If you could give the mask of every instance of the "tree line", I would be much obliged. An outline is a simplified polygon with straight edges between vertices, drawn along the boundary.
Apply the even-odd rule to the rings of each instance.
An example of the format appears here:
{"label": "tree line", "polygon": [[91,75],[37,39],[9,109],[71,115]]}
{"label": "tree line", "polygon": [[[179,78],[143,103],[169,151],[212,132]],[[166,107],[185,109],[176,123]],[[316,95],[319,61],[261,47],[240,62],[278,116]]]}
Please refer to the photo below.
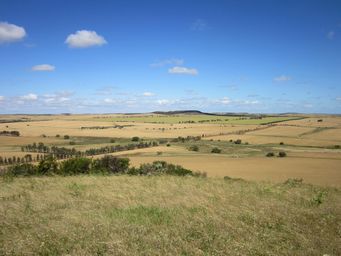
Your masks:
{"label": "tree line", "polygon": [[3,130],[5,131],[0,131],[0,136],[20,136],[20,132],[18,131],[7,131]]}
{"label": "tree line", "polygon": [[41,142],[37,143],[30,144],[21,147],[22,152],[35,152],[40,153],[49,154],[58,159],[64,159],[72,157],[91,156],[95,155],[112,153],[117,152],[136,149],[145,148],[156,146],[158,146],[158,142],[154,141],[150,142],[146,142],[132,143],[125,145],[118,145],[108,146],[97,148],[91,148],[84,151],[79,151],[74,148],[70,148],[54,146],[48,146]]}

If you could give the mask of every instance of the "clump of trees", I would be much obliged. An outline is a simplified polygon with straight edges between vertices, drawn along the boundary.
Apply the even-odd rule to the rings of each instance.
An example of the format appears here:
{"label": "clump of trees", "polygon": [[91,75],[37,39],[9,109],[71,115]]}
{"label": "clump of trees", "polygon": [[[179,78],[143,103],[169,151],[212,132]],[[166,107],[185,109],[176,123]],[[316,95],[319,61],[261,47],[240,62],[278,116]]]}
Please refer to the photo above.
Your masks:
{"label": "clump of trees", "polygon": [[6,130],[0,132],[0,136],[16,136],[16,137],[20,136],[20,132],[18,131],[4,131]]}
{"label": "clump of trees", "polygon": [[3,175],[21,176],[58,175],[68,176],[73,175],[96,174],[103,174],[110,175],[114,174],[143,175],[164,175],[187,176],[199,176],[206,177],[206,173],[195,173],[179,165],[170,164],[164,161],[155,161],[152,163],[142,164],[138,167],[130,167],[130,160],[127,158],[119,158],[111,155],[107,155],[99,159],[94,160],[82,157],[74,157],[58,163],[56,158],[50,156],[40,161],[38,165],[34,165],[29,163],[18,164],[8,167],[6,171]]}

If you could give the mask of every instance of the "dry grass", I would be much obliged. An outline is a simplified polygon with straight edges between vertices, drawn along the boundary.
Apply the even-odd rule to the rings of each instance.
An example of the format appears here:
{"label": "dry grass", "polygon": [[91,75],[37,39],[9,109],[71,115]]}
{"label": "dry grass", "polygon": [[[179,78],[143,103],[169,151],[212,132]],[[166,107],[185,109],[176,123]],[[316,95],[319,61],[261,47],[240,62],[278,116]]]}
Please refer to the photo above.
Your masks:
{"label": "dry grass", "polygon": [[312,186],[293,183],[288,184],[258,183],[208,178],[142,177],[114,176],[110,177],[92,176],[69,177],[17,178],[11,181],[0,179],[0,255],[232,255],[340,255],[341,193],[339,189]]}
{"label": "dry grass", "polygon": [[250,180],[259,181],[265,181],[282,182],[289,178],[303,178],[306,182],[314,184],[334,186],[341,186],[341,160],[340,155],[334,158],[325,158],[305,157],[304,153],[299,155],[296,152],[294,157],[278,158],[255,157],[241,158],[233,158],[222,155],[206,155],[202,154],[180,155],[165,155],[155,156],[146,155],[142,156],[126,155],[131,159],[131,163],[136,166],[142,163],[152,162],[156,160],[163,160],[172,163],[181,165],[192,170],[206,172],[208,176],[214,176],[221,177],[228,176]]}

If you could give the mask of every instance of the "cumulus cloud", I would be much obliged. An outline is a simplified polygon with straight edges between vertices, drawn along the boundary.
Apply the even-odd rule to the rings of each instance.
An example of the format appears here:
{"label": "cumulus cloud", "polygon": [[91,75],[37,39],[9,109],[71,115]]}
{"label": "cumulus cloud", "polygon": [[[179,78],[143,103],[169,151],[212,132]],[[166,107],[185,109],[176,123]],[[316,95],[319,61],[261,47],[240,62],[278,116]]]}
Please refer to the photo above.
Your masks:
{"label": "cumulus cloud", "polygon": [[168,73],[173,74],[179,74],[194,75],[198,75],[198,73],[197,69],[193,68],[189,68],[185,67],[176,66],[174,67],[169,69],[168,72]]}
{"label": "cumulus cloud", "polygon": [[169,65],[174,65],[178,66],[183,65],[184,61],[183,59],[173,58],[169,59],[166,59],[152,63],[152,64],[149,65],[152,67],[161,67]]}
{"label": "cumulus cloud", "polygon": [[198,19],[194,21],[191,25],[191,30],[196,31],[203,31],[207,29],[208,27],[207,23],[203,20],[202,19]]}
{"label": "cumulus cloud", "polygon": [[6,43],[18,41],[22,39],[26,36],[26,32],[24,28],[16,25],[5,22],[0,22],[0,43]]}
{"label": "cumulus cloud", "polygon": [[36,94],[30,93],[29,94],[21,96],[20,99],[28,101],[34,101],[38,99],[38,96]]}
{"label": "cumulus cloud", "polygon": [[283,82],[291,80],[291,77],[284,75],[280,75],[282,76],[275,77],[273,80],[276,82]]}
{"label": "cumulus cloud", "polygon": [[4,100],[6,98],[4,96],[0,96],[0,102]]}
{"label": "cumulus cloud", "polygon": [[41,65],[36,65],[31,68],[32,71],[53,71],[55,70],[55,66],[48,64],[39,64]]}
{"label": "cumulus cloud", "polygon": [[143,96],[148,97],[154,96],[155,94],[151,92],[145,92],[144,91]]}
{"label": "cumulus cloud", "polygon": [[66,38],[65,42],[69,47],[74,48],[85,48],[95,46],[99,46],[103,45],[107,43],[103,36],[98,35],[95,31],[84,30],[80,30],[75,33],[70,35]]}
{"label": "cumulus cloud", "polygon": [[330,31],[327,33],[327,37],[329,40],[333,40],[335,36],[335,32],[334,31]]}

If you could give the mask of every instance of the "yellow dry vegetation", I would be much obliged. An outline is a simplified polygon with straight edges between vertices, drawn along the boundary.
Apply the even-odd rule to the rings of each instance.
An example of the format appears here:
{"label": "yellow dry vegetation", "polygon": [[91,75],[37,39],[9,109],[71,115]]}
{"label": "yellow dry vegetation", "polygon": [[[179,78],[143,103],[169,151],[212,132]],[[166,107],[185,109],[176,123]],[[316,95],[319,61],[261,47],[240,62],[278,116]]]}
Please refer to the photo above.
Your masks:
{"label": "yellow dry vegetation", "polygon": [[[24,122],[0,124],[0,130],[14,130],[19,131],[22,136],[43,136],[41,135],[51,136],[60,135],[102,137],[113,137],[130,138],[134,136],[149,138],[172,138],[181,136],[184,137],[190,136],[217,135],[222,133],[233,132],[245,129],[253,129],[259,126],[255,125],[239,125],[217,124],[160,124],[144,123],[126,122],[122,123],[107,122],[85,121],[52,120],[51,120],[49,121]],[[81,127],[109,127],[122,124],[124,128],[92,129],[81,129]]]}
{"label": "yellow dry vegetation", "polygon": [[300,157],[274,158],[257,157],[243,158],[232,158],[221,155],[208,155],[194,154],[189,156],[133,156],[129,156],[133,165],[137,166],[142,163],[151,162],[157,160],[161,160],[176,164],[179,164],[187,168],[198,171],[205,172],[210,176],[215,176],[222,177],[227,176],[259,181],[261,180],[282,182],[290,178],[303,178],[305,182],[314,184],[340,186],[341,184],[341,158],[320,158]]}

